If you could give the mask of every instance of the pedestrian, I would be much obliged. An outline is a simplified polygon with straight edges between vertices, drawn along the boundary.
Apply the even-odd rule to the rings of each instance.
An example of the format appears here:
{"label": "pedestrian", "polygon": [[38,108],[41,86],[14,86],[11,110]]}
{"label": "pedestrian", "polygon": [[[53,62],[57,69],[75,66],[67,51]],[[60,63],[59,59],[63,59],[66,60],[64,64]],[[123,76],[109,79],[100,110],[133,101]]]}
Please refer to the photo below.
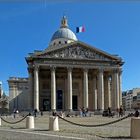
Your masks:
{"label": "pedestrian", "polygon": [[56,111],[53,111],[52,114],[52,116],[57,116],[57,115]]}
{"label": "pedestrian", "polygon": [[62,111],[60,111],[60,115],[63,119],[64,117],[64,112]]}
{"label": "pedestrian", "polygon": [[34,116],[37,117],[37,109],[34,109]]}
{"label": "pedestrian", "polygon": [[87,107],[85,111],[85,116],[89,116],[89,109]]}
{"label": "pedestrian", "polygon": [[14,109],[13,113],[13,117],[16,118],[16,109]]}
{"label": "pedestrian", "polygon": [[84,107],[82,109],[82,116],[85,117],[86,115],[86,111]]}
{"label": "pedestrian", "polygon": [[108,107],[108,115],[110,118],[111,114],[111,109],[112,108]]}
{"label": "pedestrian", "polygon": [[43,111],[42,112],[41,110],[40,115],[43,116]]}
{"label": "pedestrian", "polygon": [[119,117],[122,117],[123,115],[123,110],[122,105],[119,110]]}
{"label": "pedestrian", "polygon": [[140,111],[136,110],[134,115],[135,117],[139,117],[139,112]]}
{"label": "pedestrian", "polygon": [[83,108],[79,107],[79,114],[81,118],[83,116],[82,109]]}
{"label": "pedestrian", "polygon": [[19,117],[19,112],[20,111],[16,110],[16,117]]}

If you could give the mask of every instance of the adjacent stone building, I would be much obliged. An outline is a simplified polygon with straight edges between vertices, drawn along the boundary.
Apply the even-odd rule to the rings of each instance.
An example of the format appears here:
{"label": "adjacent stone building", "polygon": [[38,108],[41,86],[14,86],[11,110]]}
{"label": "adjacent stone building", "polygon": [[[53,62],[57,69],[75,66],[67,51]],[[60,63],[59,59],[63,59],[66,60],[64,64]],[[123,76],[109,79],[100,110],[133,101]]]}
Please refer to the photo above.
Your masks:
{"label": "adjacent stone building", "polygon": [[[53,110],[70,110],[68,111],[76,110],[80,107],[88,108],[93,111],[96,110],[102,110],[106,109],[110,107],[115,110],[122,105],[121,82],[122,67],[123,63],[122,59],[116,55],[112,55],[78,40],[76,36],[69,28],[67,22],[67,18],[63,17],[61,21],[61,25],[59,29],[54,33],[48,46],[44,51],[35,51],[34,53],[30,53],[26,58],[26,60],[28,67],[29,76],[26,84],[29,89],[25,94],[22,99],[23,103],[27,105],[25,109],[29,109],[46,110],[44,111]],[[13,101],[21,94],[14,94],[18,91],[15,89],[10,92],[10,96]],[[13,88],[16,84],[13,80],[9,80],[10,91],[13,84]]]}
{"label": "adjacent stone building", "polygon": [[122,102],[123,108],[125,108],[127,110],[132,110],[137,108],[140,109],[140,88],[133,88],[132,90],[128,90],[123,92],[122,97]]}
{"label": "adjacent stone building", "polygon": [[9,100],[10,100],[9,104],[9,108],[11,112],[15,110],[22,110],[22,111],[30,109],[29,108],[29,103],[30,105],[28,98],[29,91],[28,88],[29,90],[28,78],[11,77],[10,77],[8,81],[9,87]]}

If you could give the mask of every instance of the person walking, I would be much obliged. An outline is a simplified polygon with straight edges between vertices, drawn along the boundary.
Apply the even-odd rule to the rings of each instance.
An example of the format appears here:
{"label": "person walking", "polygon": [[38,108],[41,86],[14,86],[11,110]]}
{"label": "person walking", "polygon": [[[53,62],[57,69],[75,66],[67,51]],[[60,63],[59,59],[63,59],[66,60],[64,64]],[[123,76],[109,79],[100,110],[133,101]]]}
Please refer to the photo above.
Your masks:
{"label": "person walking", "polygon": [[139,112],[140,111],[136,110],[134,115],[135,117],[139,117]]}
{"label": "person walking", "polygon": [[122,117],[123,115],[123,109],[124,108],[120,107],[119,112],[119,117]]}

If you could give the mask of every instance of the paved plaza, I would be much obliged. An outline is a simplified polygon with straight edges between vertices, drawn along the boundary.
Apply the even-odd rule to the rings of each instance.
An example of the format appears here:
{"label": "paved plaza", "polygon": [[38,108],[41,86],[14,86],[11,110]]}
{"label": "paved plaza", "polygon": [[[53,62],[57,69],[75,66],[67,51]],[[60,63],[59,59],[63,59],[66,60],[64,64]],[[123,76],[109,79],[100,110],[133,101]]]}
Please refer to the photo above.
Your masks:
{"label": "paved plaza", "polygon": [[[70,139],[75,139],[73,140],[80,139],[94,140],[97,139],[131,139],[130,136],[130,118],[128,118],[117,123],[105,126],[97,127],[85,127],[74,125],[68,123],[63,120],[59,119],[59,125],[60,131],[58,132],[49,131],[49,115],[44,115],[42,116],[37,116],[35,119],[35,129],[33,130],[26,129],[26,119],[19,123],[15,124],[9,124],[2,121],[2,125],[0,128],[0,139],[5,140],[18,140],[18,139],[22,140],[41,139],[39,140],[49,139],[49,140],[53,139],[57,140]],[[93,115],[95,116],[87,117],[66,117],[67,120],[77,123],[89,125],[96,124],[100,124],[112,121],[120,118],[116,116],[114,118],[104,117],[103,117],[99,115]],[[5,120],[12,121],[16,121],[21,119],[21,117],[14,118],[10,116],[11,117],[5,117],[4,116]]]}

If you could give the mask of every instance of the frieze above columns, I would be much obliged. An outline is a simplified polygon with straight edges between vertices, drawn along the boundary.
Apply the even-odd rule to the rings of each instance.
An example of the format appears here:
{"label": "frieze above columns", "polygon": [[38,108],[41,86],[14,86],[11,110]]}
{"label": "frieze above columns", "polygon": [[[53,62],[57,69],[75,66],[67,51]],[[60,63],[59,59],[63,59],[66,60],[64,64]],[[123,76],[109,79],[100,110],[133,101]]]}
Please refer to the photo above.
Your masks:
{"label": "frieze above columns", "polygon": [[[78,65],[83,66],[81,65],[85,66],[83,65],[93,66],[91,67],[96,66],[106,66],[113,67],[115,66],[110,66],[110,64],[101,62],[100,63],[88,61],[76,61],[70,60],[72,61],[68,60],[70,61],[58,60],[49,60],[45,61],[47,60],[41,60],[43,61],[39,60],[36,62],[39,64],[44,64],[49,65],[47,64],[52,65],[58,65],[56,64],[64,65],[62,64],[69,66],[67,67],[72,66],[72,68],[74,64],[75,65],[80,66]],[[116,66],[115,67],[116,69]]]}

